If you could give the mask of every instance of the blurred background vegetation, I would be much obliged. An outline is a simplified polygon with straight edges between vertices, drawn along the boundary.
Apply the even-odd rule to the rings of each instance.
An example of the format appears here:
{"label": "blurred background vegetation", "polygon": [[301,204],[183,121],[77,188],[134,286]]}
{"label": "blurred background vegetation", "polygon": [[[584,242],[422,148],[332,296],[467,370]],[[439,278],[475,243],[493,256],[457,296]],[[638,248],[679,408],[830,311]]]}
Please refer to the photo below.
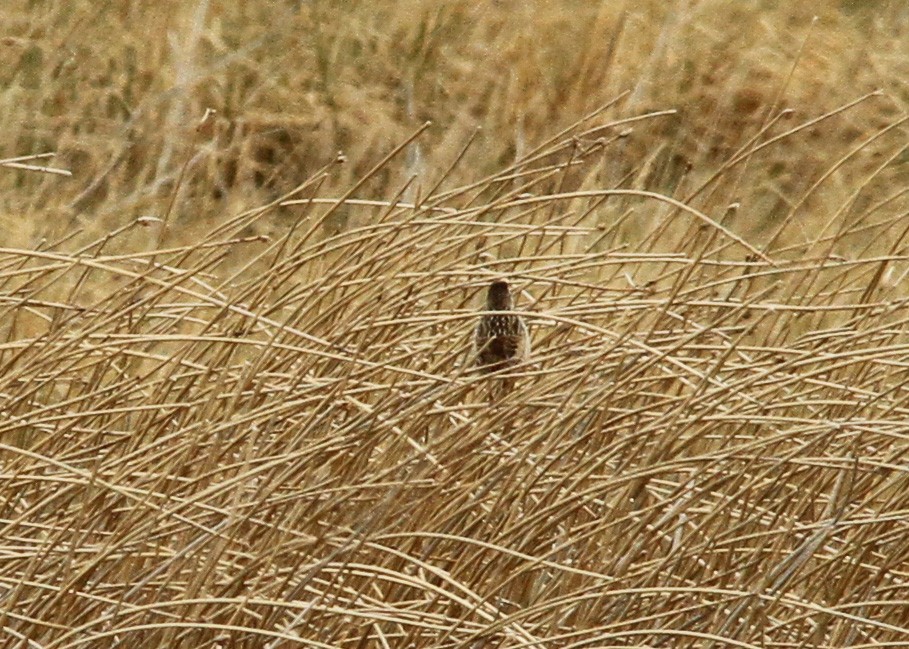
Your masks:
{"label": "blurred background vegetation", "polygon": [[[449,183],[467,183],[506,166],[541,142],[600,106],[620,98],[605,114],[611,121],[669,109],[677,112],[619,127],[593,173],[573,179],[574,185],[644,188],[685,198],[740,151],[880,89],[880,93],[754,153],[729,181],[709,191],[710,206],[739,202],[733,227],[744,237],[761,239],[794,205],[804,211],[798,223],[823,223],[845,207],[865,216],[868,206],[884,200],[890,215],[909,209],[907,201],[891,193],[906,171],[905,126],[899,124],[864,147],[860,143],[899,121],[909,101],[909,6],[898,2],[736,3],[723,0],[619,2],[521,0],[369,2],[122,1],[15,0],[0,15],[0,107],[3,117],[0,158],[57,151],[54,165],[73,171],[72,179],[5,169],[0,174],[0,216],[6,245],[28,246],[79,229],[91,237],[144,215],[161,216],[173,202],[171,237],[189,239],[210,228],[214,219],[272,200],[295,187],[344,152],[348,163],[332,166],[321,192],[337,196],[428,119],[433,125],[407,150],[403,163],[384,169],[357,192],[363,198],[391,197],[413,176],[414,188],[432,186],[477,130],[481,129]],[[822,193],[807,191],[830,170]],[[217,112],[200,128],[200,119],[208,108]],[[257,228],[281,227],[280,222],[263,221]],[[708,197],[702,195],[692,205],[704,208]],[[843,165],[834,164],[859,146]],[[346,225],[342,211],[334,228]]]}

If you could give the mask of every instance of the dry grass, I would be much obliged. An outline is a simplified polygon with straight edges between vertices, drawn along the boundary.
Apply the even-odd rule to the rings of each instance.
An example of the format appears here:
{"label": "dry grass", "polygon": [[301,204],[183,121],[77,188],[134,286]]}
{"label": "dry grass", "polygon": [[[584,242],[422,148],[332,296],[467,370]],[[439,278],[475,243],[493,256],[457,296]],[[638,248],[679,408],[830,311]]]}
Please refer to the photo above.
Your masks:
{"label": "dry grass", "polygon": [[[575,12],[524,6],[412,3],[409,12],[344,5],[347,21],[319,22],[320,3],[257,9],[151,2],[99,13],[80,3],[73,21],[108,35],[90,54],[135,66],[97,86],[49,60],[63,5],[11,11],[9,46],[26,50],[0,96],[8,115],[42,106],[20,130],[9,129],[0,173],[9,237],[0,254],[0,646],[54,649],[81,647],[895,647],[909,645],[909,544],[907,254],[904,103],[898,92],[870,92],[900,74],[900,58],[869,47],[865,55],[881,69],[831,92],[825,78],[847,79],[849,56],[824,58],[864,28],[872,45],[890,41],[901,10],[890,8],[886,30],[872,16],[833,13],[814,24],[791,9],[734,9],[711,1],[622,11],[578,4]],[[469,372],[470,334],[485,285],[502,275],[523,291],[517,303],[531,326],[535,352],[508,395],[490,400],[496,381]],[[284,106],[282,96],[308,100],[316,132],[290,117],[256,126],[241,106]],[[409,108],[381,95],[394,74],[411,79]],[[139,108],[91,112],[128,85]],[[171,40],[139,38],[143,19],[177,30]],[[738,46],[742,75],[717,66]],[[483,134],[475,135],[470,112],[486,114]],[[513,71],[504,87],[495,73],[511,61]],[[211,102],[219,114],[197,122]],[[27,157],[54,148],[58,158]]]}

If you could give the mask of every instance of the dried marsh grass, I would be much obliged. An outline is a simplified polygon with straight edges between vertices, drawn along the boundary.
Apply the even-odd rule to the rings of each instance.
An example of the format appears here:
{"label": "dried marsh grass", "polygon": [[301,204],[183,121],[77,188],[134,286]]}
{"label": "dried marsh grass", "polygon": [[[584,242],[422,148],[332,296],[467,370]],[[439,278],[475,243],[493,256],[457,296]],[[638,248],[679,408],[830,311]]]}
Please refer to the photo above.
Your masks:
{"label": "dried marsh grass", "polygon": [[[897,647],[909,644],[908,318],[905,92],[880,82],[905,78],[905,9],[824,11],[816,23],[803,7],[713,0],[679,3],[234,3],[165,1],[104,8],[78,1],[11,6],[1,18],[0,106],[10,126],[0,132],[0,630],[0,646],[21,648],[550,647]],[[489,280],[507,276],[532,334],[534,355],[518,368],[511,392],[471,370],[471,333]]]}
{"label": "dried marsh grass", "polygon": [[[470,185],[447,189],[445,179],[414,202],[354,198],[367,175],[338,198],[320,193],[325,171],[274,203],[227,220],[193,244],[169,245],[165,222],[144,218],[131,226],[147,236],[147,248],[123,255],[105,251],[118,232],[75,250],[64,241],[34,249],[0,249],[3,343],[0,347],[2,541],[0,572],[4,645],[28,647],[555,646],[897,646],[907,639],[906,446],[907,390],[905,291],[893,291],[891,273],[906,271],[905,241],[893,237],[888,253],[840,257],[832,252],[864,226],[840,220],[800,246],[748,242],[723,223],[730,211],[636,189],[572,189],[566,180],[617,141],[577,135],[615,131],[621,124],[592,116],[507,169]],[[489,401],[490,379],[469,371],[469,337],[483,290],[491,277],[504,275],[522,290],[518,305],[531,325],[536,352],[510,393]],[[291,225],[275,240],[243,234],[278,208],[291,214]],[[323,225],[343,209],[360,225],[324,237]],[[618,235],[624,221],[648,213],[651,225]],[[371,172],[396,164],[411,140],[406,140]],[[735,182],[727,168],[713,182]],[[245,262],[224,267],[241,249]]]}

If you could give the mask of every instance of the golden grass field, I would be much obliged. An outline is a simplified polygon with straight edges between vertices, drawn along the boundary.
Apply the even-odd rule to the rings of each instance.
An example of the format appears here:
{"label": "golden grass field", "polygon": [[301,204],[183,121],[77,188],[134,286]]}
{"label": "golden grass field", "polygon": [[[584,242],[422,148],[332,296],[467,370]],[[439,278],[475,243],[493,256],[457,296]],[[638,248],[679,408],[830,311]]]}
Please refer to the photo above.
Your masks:
{"label": "golden grass field", "polygon": [[[0,17],[0,648],[246,648],[849,648],[909,646],[909,89],[909,8],[897,2],[831,2],[807,10],[794,3],[691,0],[631,3],[488,0],[477,2],[298,2],[9,0]],[[489,281],[508,277],[532,334],[534,351],[509,392],[471,368],[470,335]]]}

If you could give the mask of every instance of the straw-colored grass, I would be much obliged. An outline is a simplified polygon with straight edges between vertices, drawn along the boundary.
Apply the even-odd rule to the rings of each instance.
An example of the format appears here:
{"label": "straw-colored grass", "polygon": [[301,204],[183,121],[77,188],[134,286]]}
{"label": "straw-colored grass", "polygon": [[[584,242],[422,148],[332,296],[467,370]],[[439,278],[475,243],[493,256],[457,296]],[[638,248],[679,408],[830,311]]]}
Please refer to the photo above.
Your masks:
{"label": "straw-colored grass", "polygon": [[[808,61],[844,78],[849,57],[823,58],[874,17],[834,13],[815,24],[794,9],[724,9],[729,29],[746,37],[739,60],[762,61],[755,78],[717,68],[717,82],[696,81],[698,70],[732,52],[713,2],[559,11],[541,3],[536,23],[505,1],[483,6],[411,2],[410,11],[315,4],[242,8],[147,3],[94,14],[87,3],[73,19],[109,36],[92,54],[134,49],[121,80],[137,94],[127,114],[50,113],[53,93],[93,91],[47,59],[64,7],[22,8],[6,47],[27,48],[1,97],[6,107],[43,105],[0,166],[9,236],[0,253],[0,646],[50,649],[85,647],[522,647],[897,647],[909,645],[909,362],[906,203],[900,183],[906,137],[901,98],[870,76],[832,94],[817,71],[798,82]],[[471,370],[470,337],[486,285],[497,276],[512,281],[536,350],[508,392]],[[326,141],[311,151],[299,131],[278,129],[283,153],[259,154],[256,128],[230,114],[230,92],[276,101],[308,96]],[[413,83],[403,117],[345,93],[379,96],[383,82],[356,84],[397,59]],[[659,83],[680,39],[693,36],[686,86]],[[418,107],[459,104],[490,115],[481,136],[455,108],[425,126]],[[171,39],[139,39],[137,21],[153,19],[174,30]],[[515,63],[511,81],[500,89],[483,57]],[[318,83],[303,92],[295,57],[313,61]],[[710,92],[733,103],[706,118],[696,103]],[[185,58],[153,74],[154,54]],[[533,35],[558,33],[572,28],[537,51]],[[646,26],[658,42],[649,49],[635,39]],[[870,53],[888,75],[902,64]],[[440,81],[433,104],[424,94],[428,78]],[[314,40],[282,50],[280,36]],[[218,114],[199,118],[219,91]],[[528,50],[546,60],[536,78]],[[350,21],[319,22],[319,11]],[[165,69],[179,80],[169,95]],[[873,44],[891,37],[875,26]]]}

